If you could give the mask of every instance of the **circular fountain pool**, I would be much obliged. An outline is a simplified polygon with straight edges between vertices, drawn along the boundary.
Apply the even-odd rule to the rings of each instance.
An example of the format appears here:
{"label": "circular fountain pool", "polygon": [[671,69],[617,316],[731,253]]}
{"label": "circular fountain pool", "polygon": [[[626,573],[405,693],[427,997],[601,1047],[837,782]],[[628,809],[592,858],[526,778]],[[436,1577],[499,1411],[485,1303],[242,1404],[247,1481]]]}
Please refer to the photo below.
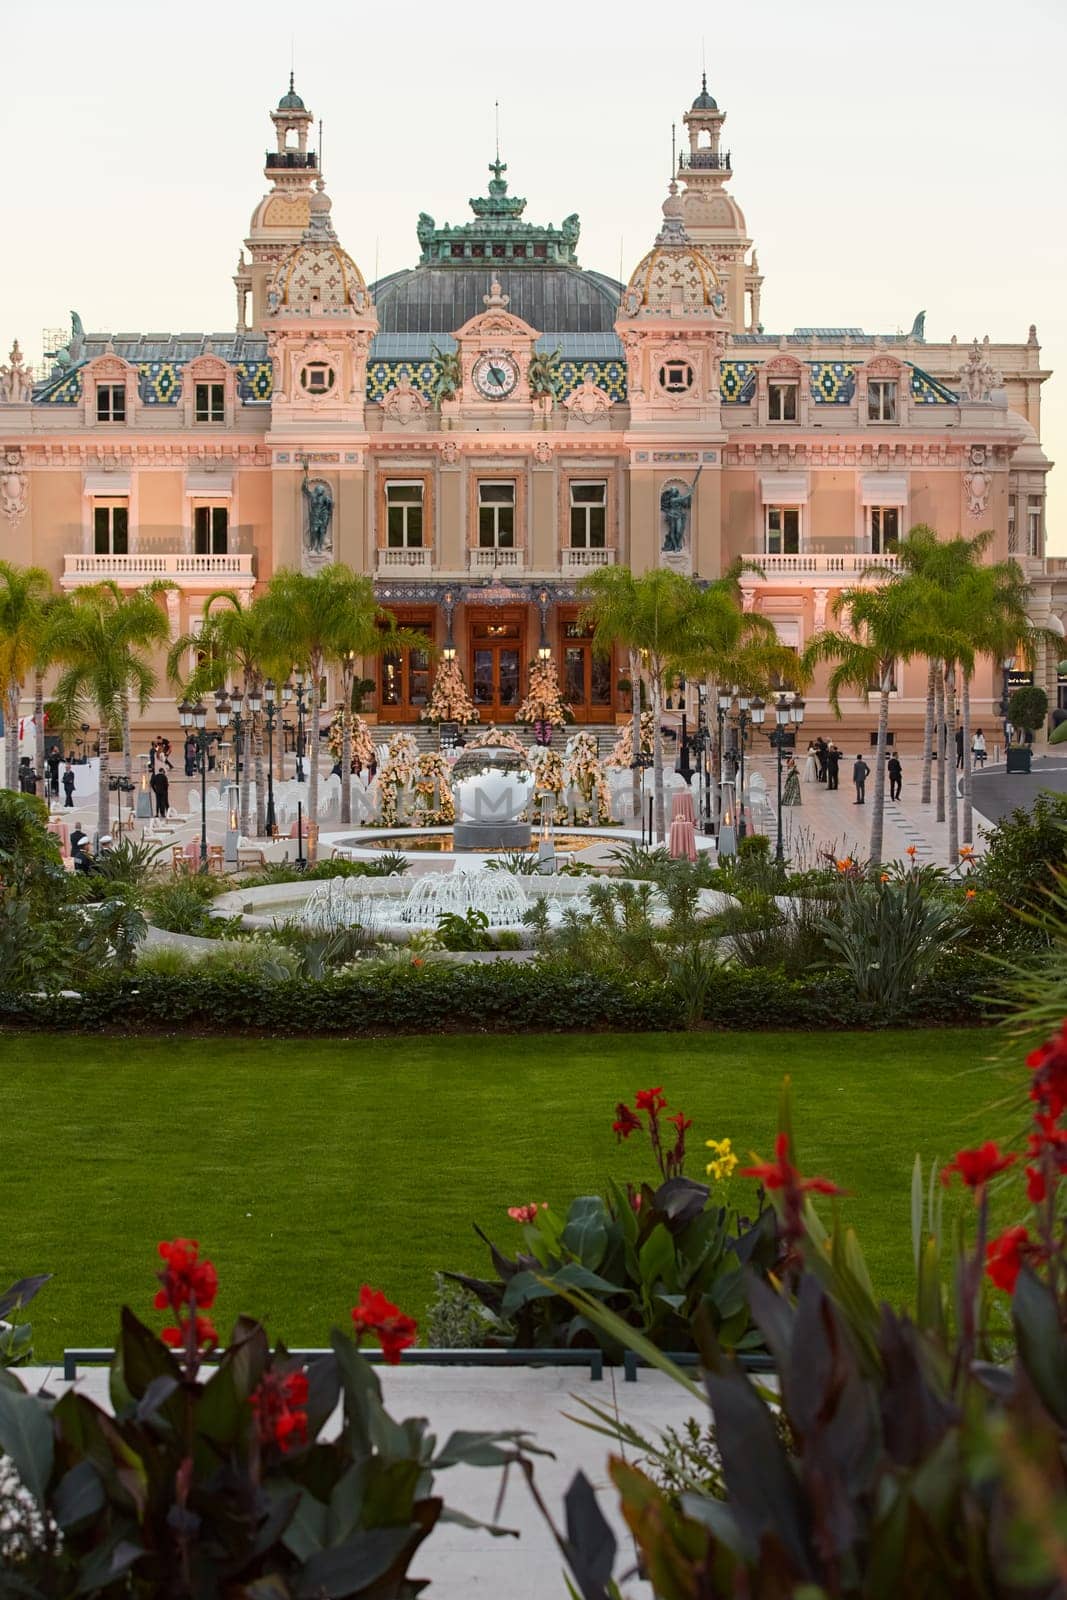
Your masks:
{"label": "circular fountain pool", "polygon": [[[538,900],[546,901],[550,925],[559,922],[568,906],[585,909],[589,879],[564,876],[516,876],[506,872],[483,869],[467,872],[448,872],[380,878],[334,878],[303,884],[280,884],[222,894],[212,904],[212,914],[223,918],[240,914],[244,928],[268,931],[280,924],[293,921],[323,932],[360,925],[377,939],[404,943],[417,931],[436,928],[440,916],[452,911],[464,916],[469,909],[484,913],[490,928],[522,930],[524,915]],[[711,915],[736,902],[718,891],[700,890],[699,911]],[[667,907],[657,896],[656,919],[667,919]]]}

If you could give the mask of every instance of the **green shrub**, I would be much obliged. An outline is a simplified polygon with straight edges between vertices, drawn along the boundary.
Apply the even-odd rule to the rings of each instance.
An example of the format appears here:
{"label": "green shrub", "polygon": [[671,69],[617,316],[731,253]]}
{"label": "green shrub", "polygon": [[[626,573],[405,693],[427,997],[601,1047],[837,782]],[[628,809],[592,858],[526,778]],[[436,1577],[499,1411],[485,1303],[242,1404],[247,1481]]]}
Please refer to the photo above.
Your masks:
{"label": "green shrub", "polygon": [[1034,685],[1024,685],[1014,691],[1010,698],[1008,708],[1008,717],[1014,726],[1032,733],[1042,726],[1048,713],[1049,701],[1045,691]]}
{"label": "green shrub", "polygon": [[1019,908],[1040,904],[1044,894],[1053,888],[1057,875],[1067,871],[1067,796],[1040,791],[1029,809],[1017,808],[988,832],[985,851],[971,879],[974,885],[992,890],[1004,905]]}
{"label": "green shrub", "polygon": [[146,893],[145,907],[148,920],[154,925],[170,932],[207,937],[215,936],[218,929],[208,910],[211,902],[219,892],[218,884],[207,874],[192,873],[183,875],[151,887]]}
{"label": "green shrub", "polygon": [[142,948],[137,958],[136,971],[139,976],[171,977],[186,975],[194,963],[193,959],[187,951],[177,946],[166,944],[154,944]]}
{"label": "green shrub", "polygon": [[443,1272],[434,1272],[435,1292],[429,1306],[424,1326],[425,1342],[430,1348],[449,1349],[469,1349],[483,1347],[491,1330],[501,1326],[473,1292],[450,1279]]}
{"label": "green shrub", "polygon": [[198,974],[206,978],[219,977],[235,977],[274,982],[294,978],[300,972],[300,963],[295,953],[279,941],[261,936],[254,939],[220,940],[209,950],[204,952],[197,962]]}
{"label": "green shrub", "polygon": [[463,915],[454,912],[442,913],[437,920],[437,933],[444,950],[465,952],[485,951],[493,948],[493,936],[488,932],[489,924],[488,916],[483,912],[469,906]]}

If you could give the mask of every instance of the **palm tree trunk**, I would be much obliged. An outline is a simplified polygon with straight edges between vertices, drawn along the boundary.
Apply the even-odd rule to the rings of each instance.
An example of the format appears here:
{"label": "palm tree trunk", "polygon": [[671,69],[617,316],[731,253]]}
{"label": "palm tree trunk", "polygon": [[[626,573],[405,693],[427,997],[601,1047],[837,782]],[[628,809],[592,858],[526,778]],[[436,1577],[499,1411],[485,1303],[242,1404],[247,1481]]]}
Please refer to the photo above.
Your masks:
{"label": "palm tree trunk", "polygon": [[251,733],[253,748],[253,766],[255,785],[255,806],[256,838],[262,838],[265,833],[265,784],[263,750],[263,718],[261,712],[255,714],[252,719]]}
{"label": "palm tree trunk", "polygon": [[[959,833],[959,817],[956,772],[954,760],[954,738],[950,746],[946,737],[948,749],[945,762],[945,775],[947,802],[948,848],[948,863],[950,872],[958,865]],[[946,721],[954,709],[954,689],[955,685],[954,664],[946,662],[944,678],[944,694]],[[954,731],[954,715],[952,725]]]}
{"label": "palm tree trunk", "polygon": [[[251,749],[250,732],[251,716],[242,722],[240,738],[237,745],[237,752],[240,763],[239,810],[240,834],[246,838],[252,837],[250,799],[250,767]],[[245,703],[247,703],[248,681],[244,680]]]}
{"label": "palm tree trunk", "polygon": [[928,664],[926,705],[923,736],[921,804],[928,805],[931,799],[931,773],[934,732],[937,667],[932,659]]}
{"label": "palm tree trunk", "polygon": [[47,801],[49,794],[49,787],[45,770],[44,688],[44,677],[38,670],[35,674],[34,716],[35,720],[35,752],[34,765],[37,773],[38,793],[43,794]]}
{"label": "palm tree trunk", "polygon": [[110,768],[110,726],[102,722],[99,731],[99,775],[97,832],[99,836],[110,832],[110,792],[109,788]]}
{"label": "palm tree trunk", "polygon": [[869,865],[872,875],[879,874],[882,863],[883,850],[887,737],[889,713],[889,701],[892,667],[883,664],[880,681],[879,714],[877,734],[869,855]]}
{"label": "palm tree trunk", "polygon": [[662,677],[653,667],[651,674],[651,696],[654,726],[653,731],[654,816],[657,843],[663,843],[665,836],[665,806],[662,733],[661,728],[662,706]]}
{"label": "palm tree trunk", "polygon": [[936,819],[938,823],[945,822],[945,802],[946,737],[944,699],[944,681],[940,665],[937,671],[935,715],[935,735],[937,754],[937,778]]}
{"label": "palm tree trunk", "polygon": [[310,760],[308,780],[308,865],[314,865],[317,855],[317,837],[319,774],[320,696],[321,664],[316,661],[311,682],[310,725]]}
{"label": "palm tree trunk", "polygon": [[[632,648],[629,652],[629,662],[632,704],[632,761],[636,763],[641,752],[641,689],[639,676],[640,662],[638,652]],[[642,769],[636,764],[632,768],[632,791],[633,815],[635,823],[639,820],[642,806]]]}
{"label": "palm tree trunk", "polygon": [[5,752],[6,786],[12,790],[18,790],[18,758],[19,744],[18,740],[20,685],[17,681],[9,681],[6,687],[5,702]]}
{"label": "palm tree trunk", "polygon": [[971,787],[972,767],[971,732],[970,676],[965,670],[962,675],[962,688],[961,693],[962,707],[963,743],[963,774],[961,786],[962,806],[962,843],[973,843],[973,817]]}

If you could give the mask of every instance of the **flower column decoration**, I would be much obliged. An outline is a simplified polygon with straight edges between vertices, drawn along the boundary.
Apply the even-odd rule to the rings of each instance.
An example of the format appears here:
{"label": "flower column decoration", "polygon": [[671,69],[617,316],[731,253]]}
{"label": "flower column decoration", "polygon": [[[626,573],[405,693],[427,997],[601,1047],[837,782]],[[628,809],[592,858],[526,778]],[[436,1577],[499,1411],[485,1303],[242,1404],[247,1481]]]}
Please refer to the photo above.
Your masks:
{"label": "flower column decoration", "polygon": [[429,701],[421,713],[421,720],[437,723],[450,722],[465,726],[478,720],[478,713],[468,692],[457,660],[446,651],[435,676]]}
{"label": "flower column decoration", "polygon": [[568,741],[564,764],[564,783],[578,792],[583,803],[580,815],[576,806],[576,822],[607,822],[611,816],[611,797],[603,766],[599,759],[595,735],[583,732],[574,736]]}
{"label": "flower column decoration", "polygon": [[531,662],[528,694],[516,713],[516,720],[523,723],[532,724],[542,723],[550,727],[573,721],[573,709],[563,701],[559,685],[557,668],[550,658],[543,657]]}

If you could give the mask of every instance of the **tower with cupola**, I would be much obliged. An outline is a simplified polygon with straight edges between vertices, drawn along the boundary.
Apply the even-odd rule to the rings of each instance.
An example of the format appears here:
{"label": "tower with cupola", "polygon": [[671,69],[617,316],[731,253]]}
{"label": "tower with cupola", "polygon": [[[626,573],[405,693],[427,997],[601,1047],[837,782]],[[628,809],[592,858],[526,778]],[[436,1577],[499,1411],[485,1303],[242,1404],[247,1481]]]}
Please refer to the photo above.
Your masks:
{"label": "tower with cupola", "polygon": [[730,325],[733,332],[757,331],[760,320],[760,297],[762,284],[757,257],[748,234],[744,214],[726,187],[732,177],[731,152],[723,146],[722,136],[726,115],[709,92],[705,72],[700,92],[682,119],[687,136],[679,158],[676,176],[683,185],[679,215],[691,240],[709,255],[725,289]]}
{"label": "tower with cupola", "polygon": [[292,72],[288,90],[270,114],[275,136],[275,148],[266,151],[264,173],[270,187],[253,212],[245,245],[249,259],[242,250],[233,279],[237,295],[237,331],[262,330],[267,312],[267,291],[279,261],[301,238],[310,223],[313,187],[320,174],[319,153],[308,145],[314,118],[295,89]]}

